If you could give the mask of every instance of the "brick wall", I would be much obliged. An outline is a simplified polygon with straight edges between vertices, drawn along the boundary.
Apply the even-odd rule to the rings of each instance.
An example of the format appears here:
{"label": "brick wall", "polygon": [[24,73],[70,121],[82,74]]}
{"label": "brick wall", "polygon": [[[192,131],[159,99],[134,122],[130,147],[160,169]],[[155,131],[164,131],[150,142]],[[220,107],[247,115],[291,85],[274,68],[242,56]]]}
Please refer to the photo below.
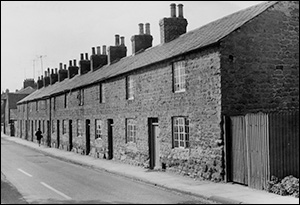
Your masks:
{"label": "brick wall", "polygon": [[222,57],[222,112],[229,115],[244,114],[251,112],[281,110],[292,110],[299,109],[299,2],[280,2],[249,22],[241,28],[235,31],[223,40],[221,53]]}

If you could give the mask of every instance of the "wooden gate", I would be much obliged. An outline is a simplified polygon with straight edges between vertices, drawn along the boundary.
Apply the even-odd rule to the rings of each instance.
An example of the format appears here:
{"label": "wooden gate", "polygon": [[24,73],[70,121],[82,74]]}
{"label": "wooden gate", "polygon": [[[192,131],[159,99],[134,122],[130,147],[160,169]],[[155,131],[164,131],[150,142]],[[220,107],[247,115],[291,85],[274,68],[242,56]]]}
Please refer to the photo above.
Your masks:
{"label": "wooden gate", "polygon": [[230,117],[231,124],[230,129],[230,147],[231,181],[247,185],[250,187],[258,189],[264,189],[267,184],[269,169],[269,157],[268,142],[269,138],[268,127],[268,118],[267,114],[257,113],[259,114],[248,114],[245,116],[238,116]]}

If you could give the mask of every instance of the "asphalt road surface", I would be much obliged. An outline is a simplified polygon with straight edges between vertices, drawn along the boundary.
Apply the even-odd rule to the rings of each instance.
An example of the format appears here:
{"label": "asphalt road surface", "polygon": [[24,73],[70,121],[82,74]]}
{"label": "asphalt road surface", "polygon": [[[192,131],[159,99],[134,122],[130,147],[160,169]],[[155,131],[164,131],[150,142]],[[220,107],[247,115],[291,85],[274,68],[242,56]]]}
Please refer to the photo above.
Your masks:
{"label": "asphalt road surface", "polygon": [[[22,197],[29,203],[49,203],[96,204],[135,204],[133,203],[146,204],[205,204],[210,203],[209,201],[186,194],[179,193],[127,178],[103,171],[96,170],[66,162],[53,158],[35,150],[29,148],[1,138],[1,171],[5,176],[6,180],[12,184],[22,196],[17,195],[22,203]],[[14,190],[14,188],[7,186],[1,184],[1,193],[3,188],[7,193],[9,189]],[[1,203],[3,197],[1,194]]]}

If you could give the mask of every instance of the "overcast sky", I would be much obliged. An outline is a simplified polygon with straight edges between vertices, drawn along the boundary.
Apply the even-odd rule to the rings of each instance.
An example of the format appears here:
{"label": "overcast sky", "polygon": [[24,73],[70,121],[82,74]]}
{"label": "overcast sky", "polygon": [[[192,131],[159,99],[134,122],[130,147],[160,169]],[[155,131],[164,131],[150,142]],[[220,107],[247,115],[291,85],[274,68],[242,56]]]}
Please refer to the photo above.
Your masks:
{"label": "overcast sky", "polygon": [[263,1],[1,1],[1,92],[8,88],[11,92],[22,88],[24,79],[29,78],[33,78],[37,81],[37,77],[41,75],[42,71],[48,68],[58,68],[60,62],[68,65],[69,60],[75,59],[79,60],[81,53],[89,53],[91,56],[91,48],[104,45],[110,46],[115,44],[115,33],[125,37],[125,44],[127,47],[127,56],[132,55],[132,50],[130,37],[139,33],[138,23],[150,23],[150,27],[154,47],[160,43],[159,20],[170,15],[170,4],[173,3],[177,4],[182,3],[184,16],[188,21],[187,31],[190,31],[222,17],[248,7],[261,3]]}

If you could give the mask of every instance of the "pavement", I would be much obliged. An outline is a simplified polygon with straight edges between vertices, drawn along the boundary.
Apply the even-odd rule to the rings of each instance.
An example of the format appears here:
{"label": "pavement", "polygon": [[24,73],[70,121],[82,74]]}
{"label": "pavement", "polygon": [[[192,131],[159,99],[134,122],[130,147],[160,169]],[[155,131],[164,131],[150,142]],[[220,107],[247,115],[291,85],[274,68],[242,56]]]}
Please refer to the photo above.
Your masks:
{"label": "pavement", "polygon": [[1,140],[4,139],[32,148],[45,154],[59,159],[65,161],[99,170],[105,171],[140,181],[142,181],[153,185],[180,192],[192,195],[223,204],[299,204],[299,199],[291,196],[282,196],[261,190],[256,190],[242,185],[231,183],[216,183],[209,181],[202,181],[179,175],[175,173],[151,170],[136,166],[122,163],[118,161],[112,160],[101,159],[62,150],[55,148],[50,148],[43,145],[39,147],[37,143],[16,137],[11,137],[1,133]]}

